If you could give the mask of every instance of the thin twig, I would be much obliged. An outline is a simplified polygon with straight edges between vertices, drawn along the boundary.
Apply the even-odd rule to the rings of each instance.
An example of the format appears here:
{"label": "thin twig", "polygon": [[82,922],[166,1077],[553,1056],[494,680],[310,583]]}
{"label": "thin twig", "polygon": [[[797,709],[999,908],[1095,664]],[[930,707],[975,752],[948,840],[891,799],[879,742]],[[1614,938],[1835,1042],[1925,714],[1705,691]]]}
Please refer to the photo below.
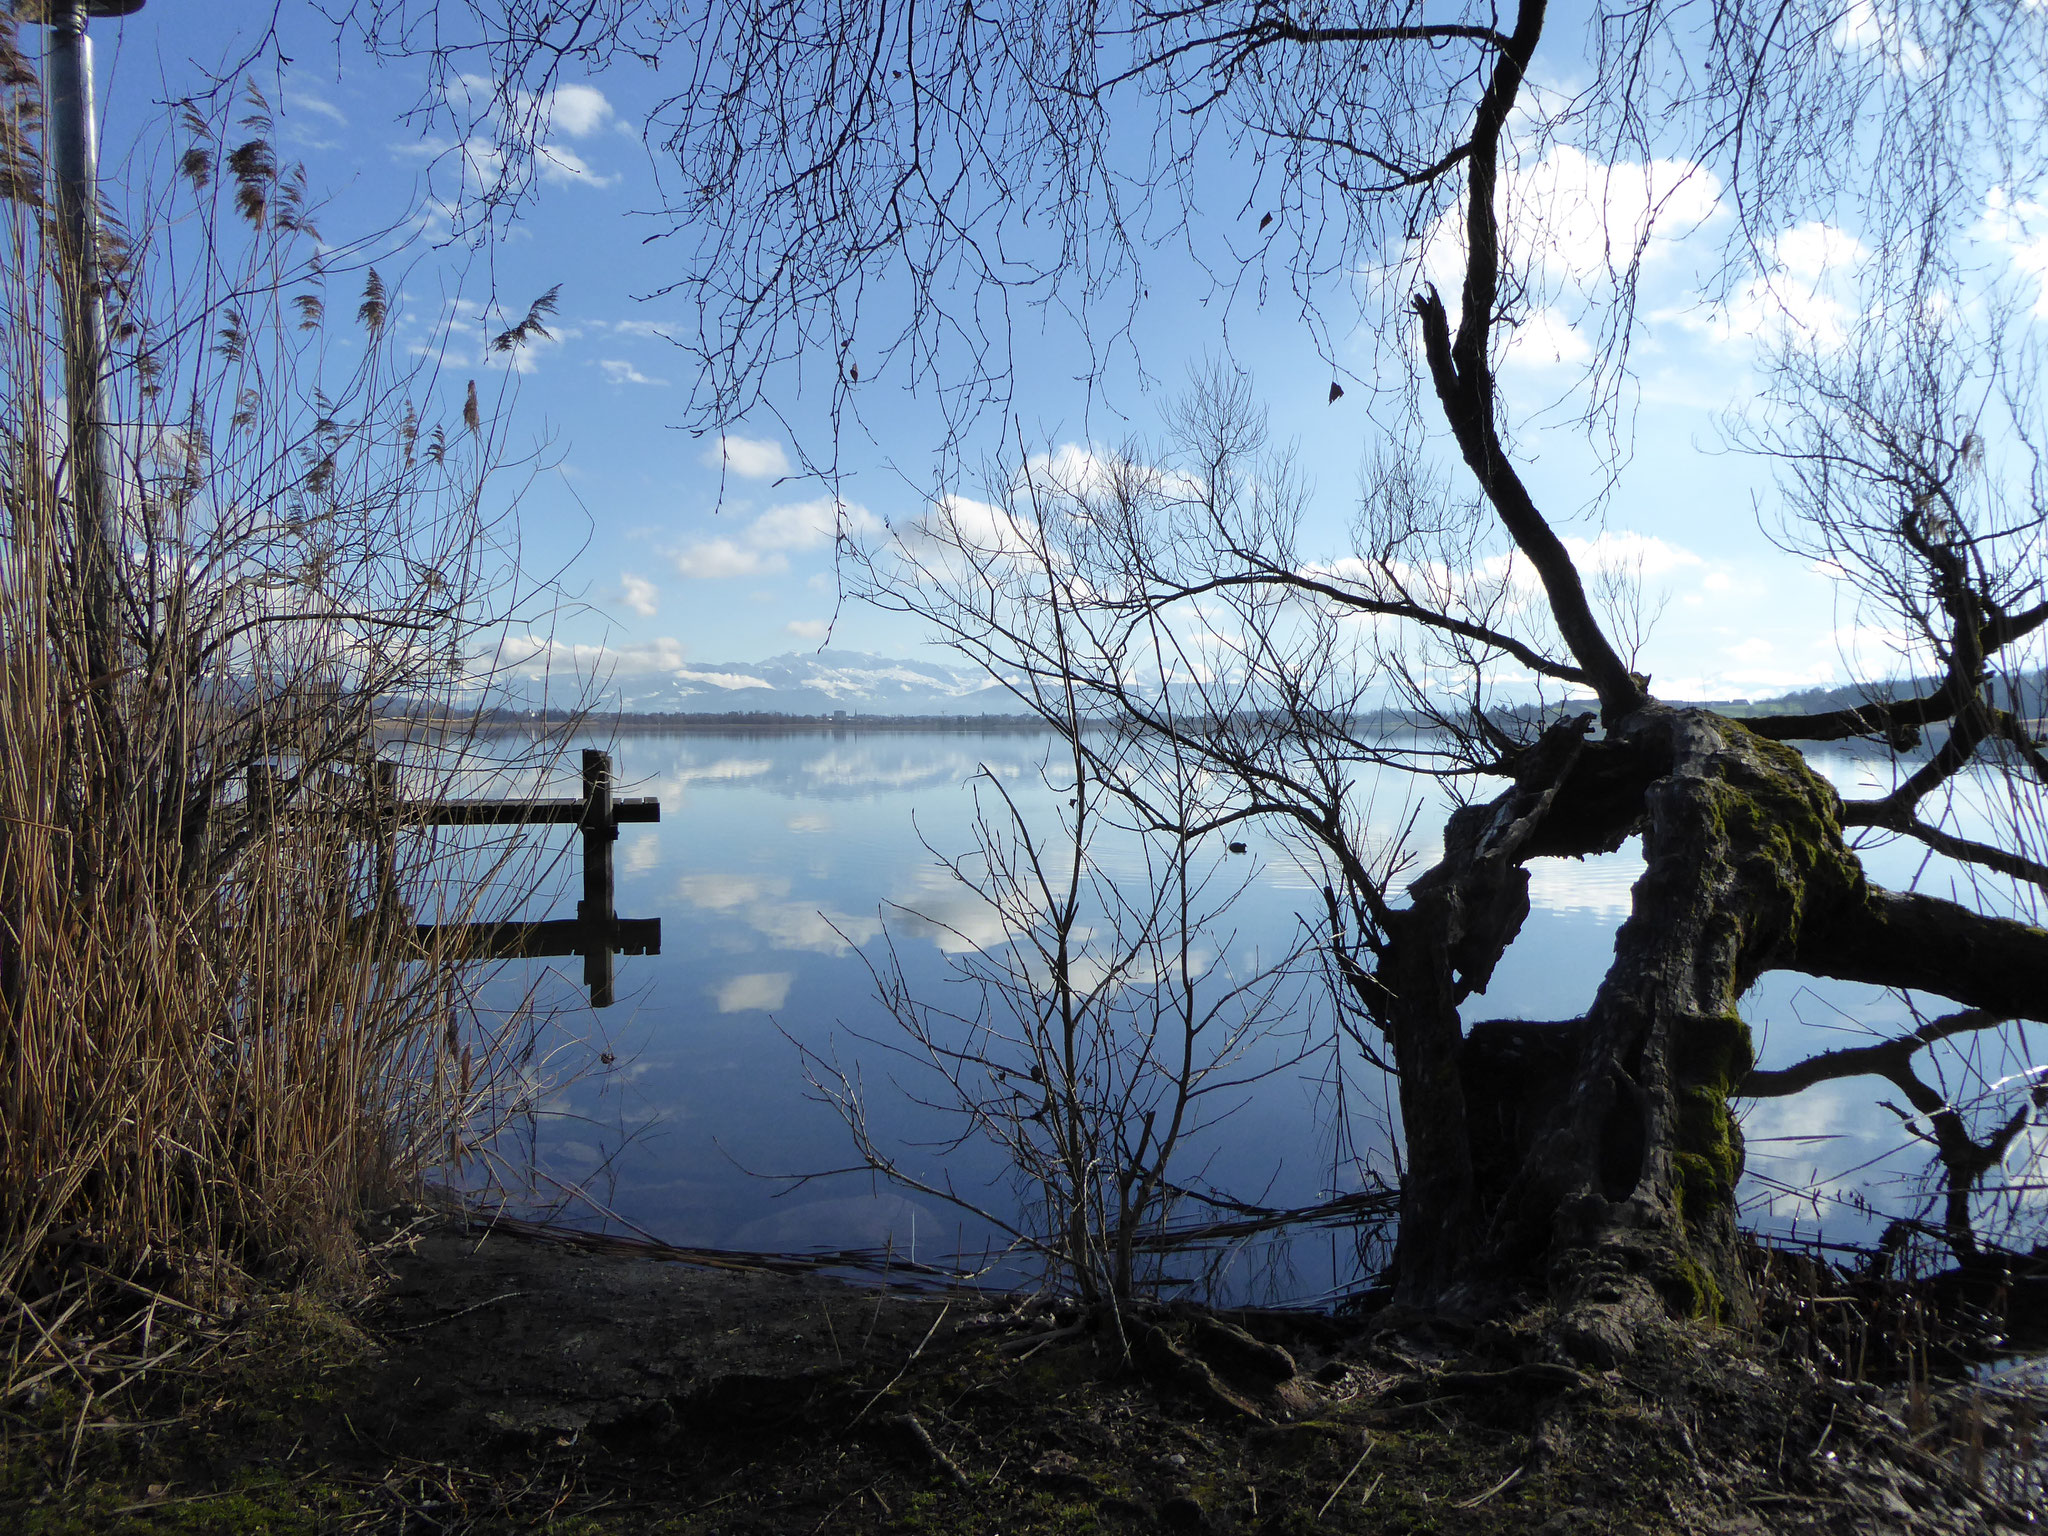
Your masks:
{"label": "thin twig", "polygon": [[874,1395],[853,1418],[848,1425],[849,1429],[858,1424],[880,1399],[899,1382],[926,1346],[950,1310],[950,1302],[943,1305],[924,1337],[906,1359],[902,1367]]}
{"label": "thin twig", "polygon": [[382,1330],[390,1335],[416,1331],[451,1321],[496,1303],[519,1298],[527,1293],[515,1292],[504,1293],[471,1304],[448,1313],[413,1324]]}
{"label": "thin twig", "polygon": [[1505,1489],[1519,1477],[1524,1469],[1518,1465],[1495,1485],[1471,1499],[1454,1503],[1453,1507],[1460,1509],[1471,1509],[1487,1501]]}
{"label": "thin twig", "polygon": [[1369,1455],[1374,1443],[1368,1435],[1360,1455],[1316,1513],[1315,1519],[1320,1520],[1360,1469]]}

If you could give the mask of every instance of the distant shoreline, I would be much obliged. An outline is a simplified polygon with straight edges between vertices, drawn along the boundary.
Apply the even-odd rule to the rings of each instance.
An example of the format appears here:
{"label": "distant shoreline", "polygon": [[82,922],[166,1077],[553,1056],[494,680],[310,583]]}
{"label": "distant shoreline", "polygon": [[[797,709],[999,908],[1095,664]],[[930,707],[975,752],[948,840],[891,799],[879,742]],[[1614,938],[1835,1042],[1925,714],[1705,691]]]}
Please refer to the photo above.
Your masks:
{"label": "distant shoreline", "polygon": [[1040,716],[1020,714],[963,716],[854,714],[806,715],[765,712],[673,713],[615,713],[594,711],[578,714],[561,712],[491,713],[480,716],[384,717],[381,727],[409,732],[459,728],[484,733],[535,732],[573,728],[629,734],[667,734],[690,733],[776,735],[870,733],[942,733],[988,735],[1048,734],[1053,728]]}
{"label": "distant shoreline", "polygon": [[[559,731],[565,728],[625,734],[718,734],[723,735],[892,734],[1032,735],[1053,733],[1056,727],[1042,716],[1026,713],[962,715],[869,713],[848,711],[820,714],[750,711],[693,712],[523,711],[503,709],[474,714],[383,715],[376,724],[381,733],[411,734],[455,730],[492,734]],[[1864,701],[1846,697],[1848,690],[1812,691],[1808,695],[1766,700],[1681,701],[1674,707],[1707,709],[1737,720],[1842,708]],[[1354,718],[1355,727],[1428,731],[1430,723],[1390,711]],[[1084,721],[1083,730],[1111,728],[1109,721]],[[2023,718],[2022,722],[2038,730],[2048,721]]]}
{"label": "distant shoreline", "polygon": [[591,714],[586,723],[639,734],[661,734],[696,731],[721,733],[800,734],[847,732],[876,733],[1041,734],[1053,728],[1040,716],[1019,714],[974,716],[838,714],[826,716],[789,715],[752,712],[629,714]]}

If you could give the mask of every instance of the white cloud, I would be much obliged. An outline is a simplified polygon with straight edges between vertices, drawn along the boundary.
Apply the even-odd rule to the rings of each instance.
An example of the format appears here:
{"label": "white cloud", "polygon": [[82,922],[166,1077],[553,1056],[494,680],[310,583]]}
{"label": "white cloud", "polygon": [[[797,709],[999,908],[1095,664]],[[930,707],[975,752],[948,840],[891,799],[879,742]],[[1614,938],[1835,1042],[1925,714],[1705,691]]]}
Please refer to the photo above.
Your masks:
{"label": "white cloud", "polygon": [[962,785],[982,766],[976,754],[955,750],[905,755],[850,743],[835,745],[801,764],[804,779],[813,786],[875,791]]}
{"label": "white cloud", "polygon": [[505,158],[498,146],[490,140],[479,136],[473,136],[464,140],[460,146],[460,152],[468,174],[481,186],[495,186],[502,177],[505,166]]}
{"label": "white cloud", "polygon": [[668,636],[618,647],[565,642],[546,636],[529,633],[507,637],[496,652],[495,665],[532,680],[544,676],[589,679],[610,675],[621,676],[659,672],[672,673],[685,666],[687,650],[680,640]]}
{"label": "white cloud", "polygon": [[679,573],[687,578],[712,580],[778,574],[787,570],[787,560],[781,555],[744,547],[730,539],[721,538],[696,543],[677,553],[674,562]]}
{"label": "white cloud", "polygon": [[880,933],[880,920],[872,914],[857,916],[787,900],[790,884],[787,878],[713,873],[687,876],[678,882],[678,896],[696,908],[732,915],[748,925],[774,948],[836,954],[846,954],[850,944],[866,943]]}
{"label": "white cloud", "polygon": [[1753,668],[1773,660],[1776,655],[1776,647],[1771,640],[1763,637],[1751,637],[1722,648],[1723,654],[1740,666]]}
{"label": "white cloud", "polygon": [[572,137],[581,138],[602,129],[614,117],[614,109],[601,91],[591,85],[571,84],[556,87],[550,98],[548,115],[551,125]]}
{"label": "white cloud", "polygon": [[881,922],[872,914],[854,915],[805,907],[792,902],[751,907],[745,916],[755,931],[777,948],[840,955],[846,954],[852,945],[865,944],[880,934]]}
{"label": "white cloud", "polygon": [[[1702,226],[1725,215],[1720,179],[1695,161],[1671,159],[1601,162],[1568,144],[1554,144],[1534,163],[1510,167],[1500,182],[1499,203],[1512,266],[1534,276],[1540,289],[1590,291],[1634,259],[1639,248],[1646,263],[1659,261]],[[1455,207],[1438,218],[1424,236],[1424,269],[1448,296],[1458,292],[1464,249],[1464,213]]]}
{"label": "white cloud", "polygon": [[719,1011],[725,1013],[757,1010],[770,1011],[784,1007],[793,976],[790,972],[744,974],[732,977],[716,988],[714,993]]}
{"label": "white cloud", "polygon": [[621,573],[622,602],[629,608],[644,617],[653,617],[658,611],[659,589],[650,581],[643,577],[630,573]]}
{"label": "white cloud", "polygon": [[1834,350],[1845,343],[1855,322],[1854,284],[1857,270],[1871,255],[1866,245],[1846,231],[1820,221],[1809,221],[1780,233],[1765,245],[1764,265],[1722,305],[1704,313],[1689,309],[1661,312],[1653,318],[1670,320],[1722,342],[1768,338],[1788,332],[1813,344]]}
{"label": "white cloud", "polygon": [[[513,103],[514,114],[530,122],[537,119],[546,126],[534,153],[534,168],[543,181],[557,184],[575,182],[599,187],[611,185],[617,178],[599,173],[574,151],[551,140],[555,134],[581,139],[607,126],[616,116],[606,96],[594,86],[572,84],[555,88],[545,99],[520,94]],[[490,126],[493,135],[473,134],[462,147],[469,170],[487,186],[498,185],[507,166],[493,141],[505,128],[504,105],[493,82],[483,74],[461,73],[446,81],[442,91],[457,120],[472,127]]]}
{"label": "white cloud", "polygon": [[[1397,588],[1426,605],[1454,608],[1462,603],[1489,612],[1512,632],[1532,613],[1540,626],[1546,605],[1542,581],[1531,562],[1517,551],[1508,548],[1455,568],[1441,561],[1393,562],[1387,572],[1354,555],[1303,567],[1305,574],[1327,578],[1381,598],[1391,598]],[[1590,583],[1608,577],[1626,607],[1630,589],[1643,592],[1642,615],[1653,618],[1672,589],[1705,580],[1709,563],[1694,550],[1660,537],[1628,529],[1608,529],[1591,538],[1568,534],[1561,539],[1581,577]],[[1205,668],[1227,673],[1240,665],[1229,654],[1244,644],[1241,638],[1214,627],[1184,644],[1196,677]],[[1352,634],[1348,642],[1370,647],[1404,630],[1402,620],[1333,608],[1332,616]],[[1498,681],[1529,682],[1511,665]],[[1660,694],[1672,698],[1671,687],[1660,671]],[[1594,594],[1605,604],[1611,597],[1604,582]],[[1466,681],[1461,673],[1453,688],[1461,691]]]}
{"label": "white cloud", "polygon": [[1837,627],[1832,634],[1834,649],[1851,677],[1888,677],[1921,673],[1932,669],[1936,663],[1926,636],[1902,627],[1867,623]]}
{"label": "white cloud", "polygon": [[673,637],[658,637],[650,641],[607,649],[604,653],[612,660],[616,673],[672,672],[682,667],[686,661],[687,649],[681,641]]}
{"label": "white cloud", "polygon": [[1744,694],[1755,695],[1832,682],[1837,677],[1837,665],[1816,652],[1810,641],[1751,636],[1720,647],[1718,667],[1692,691],[1709,695]]}
{"label": "white cloud", "polygon": [[712,911],[730,911],[787,894],[790,882],[785,878],[706,873],[684,876],[678,883],[678,894],[693,906]]}
{"label": "white cloud", "polygon": [[787,553],[811,551],[830,545],[841,531],[851,534],[871,533],[881,526],[880,521],[858,504],[837,502],[831,498],[817,498],[772,507],[752,520],[737,539],[725,537],[695,542],[673,556],[681,574],[696,579],[719,579],[780,574],[788,570]]}
{"label": "white cloud", "polygon": [[599,173],[573,151],[560,145],[543,145],[536,150],[535,159],[543,181],[558,185],[578,183],[598,187],[608,187],[617,181],[617,177]]}
{"label": "white cloud", "polygon": [[1083,496],[1098,494],[1112,488],[1118,467],[1117,461],[1100,453],[1090,446],[1066,443],[1047,454],[1032,456],[1026,469],[1018,473],[1015,484],[1019,491],[1025,491],[1034,482],[1051,485],[1068,494]]}
{"label": "white cloud", "polygon": [[505,159],[491,139],[477,134],[456,142],[432,134],[416,140],[388,143],[384,148],[392,158],[427,162],[433,186],[444,195],[430,197],[419,224],[428,234],[445,235],[461,203],[461,195],[449,193],[440,180],[451,163],[464,191],[499,186],[505,167]]}
{"label": "white cloud", "polygon": [[821,641],[828,637],[830,630],[830,622],[823,620],[793,620],[784,625],[786,632],[797,638],[809,641]]}
{"label": "white cloud", "polygon": [[754,439],[724,434],[704,451],[702,462],[709,467],[748,479],[771,479],[787,475],[791,469],[782,443],[772,439]]}
{"label": "white cloud", "polygon": [[1568,535],[1562,540],[1582,573],[1598,570],[1638,572],[1646,578],[1665,575],[1682,567],[1704,566],[1703,558],[1691,550],[1658,537],[1624,529],[1604,531],[1591,540]]}
{"label": "white cloud", "polygon": [[1928,59],[1925,49],[1907,34],[1906,19],[1898,7],[1869,0],[1852,0],[1835,25],[1831,40],[1840,50],[1879,51],[1894,70],[1916,72],[1926,67]]}
{"label": "white cloud", "polygon": [[608,381],[614,384],[629,384],[647,386],[667,387],[668,380],[644,375],[630,362],[617,359],[603,359],[598,362]]}
{"label": "white cloud", "polygon": [[2037,317],[2048,317],[2048,204],[2029,199],[2014,200],[2004,188],[1994,188],[1987,196],[1980,232],[1992,242],[2004,248],[2012,268],[2034,281],[2037,291],[2032,313]]}
{"label": "white cloud", "polygon": [[287,116],[296,113],[308,113],[326,118],[340,126],[347,126],[347,115],[337,106],[301,83],[296,71],[288,79],[283,98],[284,109]]}
{"label": "white cloud", "polygon": [[442,89],[444,97],[450,107],[459,115],[458,120],[475,121],[490,114],[495,100],[495,90],[489,76],[464,71],[444,80]]}
{"label": "white cloud", "polygon": [[874,524],[864,509],[825,498],[815,498],[804,502],[787,504],[771,508],[754,521],[747,533],[748,542],[757,548],[787,550],[812,549],[831,543],[843,524],[849,532],[868,531]]}
{"label": "white cloud", "polygon": [[666,810],[679,810],[685,802],[688,786],[700,783],[730,784],[764,776],[772,772],[774,765],[771,760],[724,757],[708,763],[681,763],[651,780],[652,791]]}
{"label": "white cloud", "polygon": [[1511,332],[1506,351],[1506,361],[1536,367],[1583,363],[1592,356],[1592,346],[1557,308],[1545,306],[1528,313]]}
{"label": "white cloud", "polygon": [[1621,852],[1582,859],[1538,858],[1528,864],[1530,902],[1543,911],[1592,912],[1611,919],[1624,916],[1631,910],[1634,885],[1644,868],[1639,849],[1632,847]]}
{"label": "white cloud", "polygon": [[912,876],[911,890],[891,903],[899,909],[891,916],[892,931],[929,940],[942,952],[949,955],[993,953],[1007,946],[1014,936],[999,910],[941,870],[920,868]]}
{"label": "white cloud", "polygon": [[1782,232],[1771,243],[1771,256],[1775,265],[1790,274],[1817,280],[1862,261],[1870,253],[1861,241],[1846,231],[1821,221],[1809,221]]}
{"label": "white cloud", "polygon": [[1039,533],[1035,522],[1020,511],[950,492],[929,505],[918,517],[897,524],[892,530],[895,553],[918,579],[963,575],[967,566],[1006,561],[1030,568],[1038,563],[1034,545]]}
{"label": "white cloud", "polygon": [[444,305],[448,328],[430,346],[416,342],[410,349],[413,355],[431,359],[446,374],[461,368],[504,371],[524,375],[535,373],[543,360],[582,335],[579,329],[552,317],[545,319],[546,335],[529,334],[505,351],[493,346],[494,339],[516,326],[525,311],[457,296]]}

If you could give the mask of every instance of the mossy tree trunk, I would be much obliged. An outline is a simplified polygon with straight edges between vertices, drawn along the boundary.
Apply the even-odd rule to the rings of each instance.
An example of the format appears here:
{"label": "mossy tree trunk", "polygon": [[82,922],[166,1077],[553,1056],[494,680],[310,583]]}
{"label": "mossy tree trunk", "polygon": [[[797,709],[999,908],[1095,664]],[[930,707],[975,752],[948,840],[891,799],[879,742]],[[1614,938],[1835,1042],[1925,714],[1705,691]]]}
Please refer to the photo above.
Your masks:
{"label": "mossy tree trunk", "polygon": [[[1712,712],[1651,704],[1632,711],[1603,742],[1585,741],[1590,717],[1552,728],[1507,794],[1454,816],[1443,860],[1413,885],[1413,905],[1389,915],[1374,1005],[1402,1063],[1401,1096],[1411,1155],[1397,1258],[1397,1300],[1431,1310],[1483,1314],[1516,1297],[1547,1297],[1561,1307],[1568,1336],[1591,1359],[1617,1358],[1640,1318],[1655,1310],[1740,1322],[1750,1307],[1737,1253],[1734,1196],[1744,1150],[1729,1101],[1753,1066],[1750,1036],[1736,1005],[1748,986],[1772,968],[1931,989],[1984,1008],[2008,1007],[2048,972],[2048,933],[1934,899],[1873,888],[1842,837],[1842,801],[1796,751]],[[1461,1030],[1456,1007],[1483,986],[1527,914],[1527,857],[1607,851],[1640,830],[1645,864],[1608,971],[1585,1018],[1549,1023],[1499,1021]]]}

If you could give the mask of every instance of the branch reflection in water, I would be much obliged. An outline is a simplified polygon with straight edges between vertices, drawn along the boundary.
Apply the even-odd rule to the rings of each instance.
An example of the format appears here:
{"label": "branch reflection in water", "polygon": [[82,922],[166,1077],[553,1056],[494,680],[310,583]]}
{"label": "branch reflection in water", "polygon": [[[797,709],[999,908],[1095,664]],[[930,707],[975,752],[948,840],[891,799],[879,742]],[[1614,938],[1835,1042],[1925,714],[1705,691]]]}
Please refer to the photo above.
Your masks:
{"label": "branch reflection in water", "polygon": [[[870,1125],[922,1179],[952,1185],[1008,1219],[1023,1209],[1010,1171],[992,1147],[967,1140],[901,1060],[854,1043],[893,1029],[864,960],[889,928],[908,983],[929,995],[947,985],[949,958],[1002,938],[988,911],[940,867],[929,848],[962,855],[973,847],[971,779],[985,768],[1042,827],[1054,828],[1064,802],[1040,775],[1054,736],[972,731],[764,733],[633,732],[613,740],[622,793],[658,795],[662,823],[623,829],[616,853],[620,908],[664,917],[663,955],[620,962],[619,1005],[536,1070],[536,1113],[499,1166],[517,1201],[589,1226],[615,1217],[671,1243],[770,1252],[872,1248],[939,1263],[1002,1249],[1001,1233],[930,1197],[893,1188],[868,1173],[795,1181],[855,1162],[844,1123],[805,1080],[799,1050],[818,1052],[863,1075]],[[1255,1213],[1350,1199],[1396,1177],[1386,1125],[1391,1097],[1363,1063],[1345,1060],[1349,1146],[1338,1144],[1331,1053],[1312,1049],[1298,1063],[1260,1081],[1191,1140],[1177,1164],[1189,1185],[1226,1194],[1240,1207],[1184,1204],[1176,1223],[1218,1221],[1237,1241],[1213,1281],[1230,1300],[1308,1300],[1362,1282],[1353,1228],[1313,1225],[1276,1236]],[[1868,1084],[1850,1081],[1747,1107],[1746,1219],[1773,1229],[1871,1242],[1889,1216],[1924,1210],[1926,1153]],[[1639,862],[1633,842],[1611,856],[1535,861],[1528,926],[1467,1018],[1560,1019],[1583,1012],[1606,965]],[[1912,1029],[1907,1001],[1876,989],[1772,975],[1743,1002],[1767,1068]],[[1250,883],[1229,917],[1235,965],[1276,958],[1297,944],[1320,899],[1307,877],[1252,830],[1243,864]],[[514,965],[485,986],[507,1006],[530,987],[571,995],[575,979]],[[1138,850],[1105,840],[1094,857],[1113,880],[1139,876]],[[1847,750],[1824,758],[1822,769],[1847,788],[1864,766]],[[1388,837],[1407,825],[1413,805],[1376,801]],[[1904,886],[1912,871],[1887,869],[1883,851],[1872,857],[1872,876]],[[599,1051],[616,1059],[593,1071],[572,1070]],[[1440,807],[1423,807],[1418,826],[1439,824]],[[1298,1036],[1268,1048],[1297,1054]],[[1329,1030],[1310,1019],[1311,1045]]]}

